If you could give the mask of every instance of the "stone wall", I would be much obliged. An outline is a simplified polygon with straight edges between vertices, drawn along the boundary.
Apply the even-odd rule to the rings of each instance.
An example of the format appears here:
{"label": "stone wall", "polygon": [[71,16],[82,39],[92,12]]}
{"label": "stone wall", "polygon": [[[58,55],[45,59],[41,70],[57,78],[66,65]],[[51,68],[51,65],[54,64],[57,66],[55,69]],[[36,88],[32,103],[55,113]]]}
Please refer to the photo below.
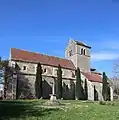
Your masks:
{"label": "stone wall", "polygon": [[[25,96],[25,97],[29,95],[29,94],[33,96],[35,96],[35,81],[36,77],[32,75],[20,75],[19,80],[19,92],[20,90],[19,94],[19,98],[21,96]],[[43,97],[44,99],[48,99],[50,98],[50,94],[52,94],[52,83],[56,85],[56,82],[57,78],[50,76],[44,76],[42,77],[43,85]],[[65,84],[65,86],[63,86],[63,98],[66,99],[73,99],[73,95],[72,91],[73,92],[71,87],[73,80],[63,79],[63,84]],[[55,87],[56,89],[56,86]]]}
{"label": "stone wall", "polygon": [[[76,68],[78,67],[82,70],[80,71],[86,72],[90,72],[90,49],[81,45],[77,45],[74,41],[70,40],[68,45],[65,51],[65,55],[66,59],[68,59],[72,61]],[[85,55],[81,54],[81,49],[85,50]],[[70,56],[70,51],[72,53]]]}
{"label": "stone wall", "polygon": [[[15,62],[17,63],[20,69],[20,71],[22,74],[26,74],[35,75],[36,74],[37,64],[35,63],[26,62],[20,61]],[[54,66],[45,65],[41,65],[43,70],[43,75],[48,76],[52,76],[57,77],[57,70],[58,68]],[[64,78],[68,78],[75,79],[75,70],[66,69],[62,68],[62,74]],[[10,65],[11,67],[13,63],[14,65],[14,61],[10,61]],[[24,65],[26,68],[26,70],[24,70]]]}
{"label": "stone wall", "polygon": [[[31,96],[35,96],[35,84],[36,76],[35,76],[36,74],[37,64],[33,63],[20,61],[16,61],[16,62],[20,69],[19,84],[19,96],[28,96],[28,94],[33,95]],[[43,75],[43,98],[49,98],[51,93],[52,93],[52,83],[55,83],[56,81],[57,74],[57,70],[58,68],[53,66],[43,65],[42,66],[43,72],[42,77]],[[63,82],[65,83],[65,87],[67,87],[67,90],[66,88],[62,90],[64,91],[63,95],[65,99],[73,99],[71,98],[72,96],[70,86],[71,86],[71,82],[69,81],[73,80],[71,81],[75,80],[75,72],[74,70],[66,69],[62,68],[62,72]],[[14,61],[10,61],[10,66],[14,66],[15,62]],[[24,71],[24,66],[26,66],[26,68]]]}
{"label": "stone wall", "polygon": [[92,82],[92,86],[94,87],[94,85],[98,94],[98,100],[103,100],[102,91],[102,83],[94,82]]}
{"label": "stone wall", "polygon": [[[90,49],[86,47],[80,45],[76,45],[77,51],[76,55],[77,53],[77,67],[78,67],[82,70],[80,71],[86,72],[90,72]],[[85,55],[82,55],[81,53],[81,49],[85,50]]]}
{"label": "stone wall", "polygon": [[[29,63],[25,62],[17,61],[17,63],[20,68],[21,75],[19,76],[20,86],[19,86],[21,93],[19,93],[19,95],[23,95],[27,96],[29,93],[34,96],[35,96],[35,88],[36,72],[37,64],[28,62]],[[49,98],[51,93],[52,93],[52,83],[54,83],[55,85],[57,78],[57,67],[45,65],[42,65],[43,73],[43,98]],[[63,73],[63,98],[66,99],[73,99],[73,88],[75,85],[75,78],[76,80],[75,72],[74,70],[64,69],[62,69]],[[81,76],[83,82],[83,86],[84,88],[85,79],[87,80],[88,90],[88,99],[90,100],[94,100],[94,86],[95,86],[98,93],[98,96],[99,100],[102,100],[102,83],[90,82],[82,73]],[[28,68],[25,70],[23,70],[24,65],[25,66]],[[9,64],[13,64],[14,63],[13,61]],[[112,96],[111,97],[111,99],[113,99]],[[113,93],[110,94],[112,95]],[[45,70],[46,68],[46,72]]]}

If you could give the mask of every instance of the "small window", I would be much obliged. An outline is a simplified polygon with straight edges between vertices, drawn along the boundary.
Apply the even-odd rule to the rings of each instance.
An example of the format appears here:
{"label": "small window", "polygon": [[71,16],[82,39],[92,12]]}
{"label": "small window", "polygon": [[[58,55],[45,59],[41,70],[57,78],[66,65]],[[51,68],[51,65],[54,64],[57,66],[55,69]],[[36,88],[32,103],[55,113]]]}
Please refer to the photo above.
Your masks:
{"label": "small window", "polygon": [[45,67],[44,72],[45,74],[47,71]]}
{"label": "small window", "polygon": [[72,56],[72,51],[73,50],[69,51],[69,56]]}
{"label": "small window", "polygon": [[84,50],[84,56],[86,53],[84,48]]}
{"label": "small window", "polygon": [[83,47],[81,50],[81,55],[83,55]]}
{"label": "small window", "polygon": [[72,71],[72,76],[74,79],[75,75]]}
{"label": "small window", "polygon": [[23,66],[23,70],[27,70],[27,67],[25,66]]}

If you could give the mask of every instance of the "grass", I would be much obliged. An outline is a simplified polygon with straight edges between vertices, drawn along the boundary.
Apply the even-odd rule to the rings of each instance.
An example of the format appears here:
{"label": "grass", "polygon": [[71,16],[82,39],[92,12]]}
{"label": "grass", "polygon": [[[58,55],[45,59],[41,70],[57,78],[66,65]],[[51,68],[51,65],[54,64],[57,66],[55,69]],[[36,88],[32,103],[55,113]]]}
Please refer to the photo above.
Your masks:
{"label": "grass", "polygon": [[87,103],[82,101],[63,101],[61,102],[65,104],[65,106],[61,106],[58,108],[43,108],[42,105],[45,101],[43,100],[37,100],[31,101],[28,100],[24,101],[0,101],[0,120],[86,120],[84,119],[91,120],[119,120],[119,102],[115,102],[112,106],[109,101],[106,105],[101,105],[97,102],[94,103],[88,102]]}

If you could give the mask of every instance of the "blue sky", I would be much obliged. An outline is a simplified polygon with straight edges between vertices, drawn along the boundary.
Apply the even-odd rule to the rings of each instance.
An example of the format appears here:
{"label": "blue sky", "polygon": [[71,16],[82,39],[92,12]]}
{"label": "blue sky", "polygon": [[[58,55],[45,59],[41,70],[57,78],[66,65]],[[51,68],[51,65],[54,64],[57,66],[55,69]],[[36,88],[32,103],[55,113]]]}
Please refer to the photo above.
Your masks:
{"label": "blue sky", "polygon": [[64,57],[64,50],[68,42],[68,38],[70,37],[77,40],[83,41],[91,46],[92,46],[91,55],[92,53],[91,65],[99,71],[106,71],[109,76],[113,76],[113,66],[115,61],[119,56],[119,0],[1,0],[0,3],[0,44],[1,42],[0,51],[0,56],[4,58],[9,58],[9,49],[12,47],[24,49],[28,50],[47,54],[62,57]]}

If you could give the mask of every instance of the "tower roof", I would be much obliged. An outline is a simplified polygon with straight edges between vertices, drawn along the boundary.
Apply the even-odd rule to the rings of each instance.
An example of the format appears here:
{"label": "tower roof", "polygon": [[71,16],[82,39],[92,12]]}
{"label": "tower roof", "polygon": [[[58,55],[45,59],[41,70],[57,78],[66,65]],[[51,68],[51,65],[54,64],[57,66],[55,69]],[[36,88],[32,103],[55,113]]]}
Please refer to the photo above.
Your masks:
{"label": "tower roof", "polygon": [[82,42],[75,40],[74,40],[77,45],[80,45],[88,48],[91,49],[91,47]]}

